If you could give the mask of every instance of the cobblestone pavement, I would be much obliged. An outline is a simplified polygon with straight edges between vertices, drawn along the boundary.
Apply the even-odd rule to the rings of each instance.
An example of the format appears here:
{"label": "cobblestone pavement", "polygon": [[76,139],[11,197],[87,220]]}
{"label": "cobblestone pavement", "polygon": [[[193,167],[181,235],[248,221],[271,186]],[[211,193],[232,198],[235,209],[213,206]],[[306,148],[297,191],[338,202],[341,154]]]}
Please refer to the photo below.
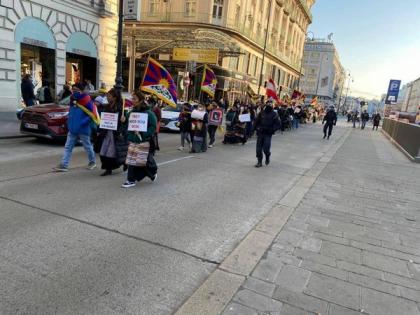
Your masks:
{"label": "cobblestone pavement", "polygon": [[296,315],[305,314],[340,315],[363,314],[420,315],[420,165],[409,162],[380,132],[353,130],[323,170],[256,267],[223,311],[223,315],[274,314]]}

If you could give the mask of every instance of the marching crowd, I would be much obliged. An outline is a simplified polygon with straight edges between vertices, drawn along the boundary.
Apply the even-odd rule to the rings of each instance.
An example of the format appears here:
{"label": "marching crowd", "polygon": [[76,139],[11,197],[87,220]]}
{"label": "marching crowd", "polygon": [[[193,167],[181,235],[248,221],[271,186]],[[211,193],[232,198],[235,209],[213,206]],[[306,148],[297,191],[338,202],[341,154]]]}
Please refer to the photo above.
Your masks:
{"label": "marching crowd", "polygon": [[[100,102],[98,107],[101,113],[111,113],[118,116],[116,127],[112,129],[99,128],[99,114],[95,103],[81,85],[76,84],[72,86],[68,119],[68,135],[61,163],[53,169],[58,172],[68,171],[73,149],[79,138],[89,158],[88,170],[96,168],[96,159],[95,152],[99,154],[103,172],[101,176],[111,175],[113,171],[122,167],[127,176],[126,180],[121,186],[125,188],[134,187],[136,183],[147,177],[154,181],[157,177],[157,165],[154,159],[155,152],[159,150],[158,135],[161,116],[161,112],[156,98],[149,97],[138,91],[132,92],[132,100],[133,108],[129,111],[125,111],[124,102],[120,91],[113,88],[106,93],[106,102]],[[181,145],[178,149],[182,151],[187,147],[191,153],[201,153],[214,146],[217,130],[223,131],[223,120],[225,116],[223,144],[230,144],[235,143],[244,145],[255,133],[257,137],[256,151],[257,163],[254,167],[261,168],[264,156],[266,165],[270,164],[271,146],[271,137],[278,129],[282,132],[293,129],[298,128],[300,124],[309,121],[315,122],[321,116],[326,123],[324,129],[324,138],[330,136],[337,119],[334,108],[330,108],[326,114],[304,109],[300,106],[278,106],[270,99],[264,103],[260,102],[255,105],[249,105],[236,101],[226,112],[221,103],[213,101],[206,106],[202,104],[194,105],[184,103],[177,122],[180,131]],[[146,115],[147,128],[142,131],[129,129],[130,116],[133,112]]]}

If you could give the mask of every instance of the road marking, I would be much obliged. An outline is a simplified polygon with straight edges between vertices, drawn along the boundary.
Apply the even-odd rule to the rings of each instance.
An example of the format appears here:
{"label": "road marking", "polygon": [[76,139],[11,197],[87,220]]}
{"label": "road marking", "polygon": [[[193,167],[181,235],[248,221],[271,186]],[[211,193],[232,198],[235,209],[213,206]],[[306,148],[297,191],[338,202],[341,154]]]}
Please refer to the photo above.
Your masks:
{"label": "road marking", "polygon": [[189,159],[193,158],[195,156],[188,156],[184,157],[176,159],[163,162],[156,164],[159,166],[161,166],[177,162],[182,160]]}

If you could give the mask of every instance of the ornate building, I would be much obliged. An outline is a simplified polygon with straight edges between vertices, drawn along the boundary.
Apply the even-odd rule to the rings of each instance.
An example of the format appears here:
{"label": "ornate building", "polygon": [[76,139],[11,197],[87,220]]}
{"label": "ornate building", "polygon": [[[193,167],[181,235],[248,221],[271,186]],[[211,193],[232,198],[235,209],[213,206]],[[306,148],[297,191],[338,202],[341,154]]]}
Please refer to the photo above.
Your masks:
{"label": "ornate building", "polygon": [[117,0],[57,0],[53,1],[37,0],[0,0],[0,91],[0,111],[15,110],[20,102],[20,83],[22,74],[31,74],[37,90],[43,81],[48,83],[55,93],[59,92],[66,81],[71,82],[88,79],[97,87],[102,81],[108,85],[113,84],[115,76],[116,35],[117,23]]}
{"label": "ornate building", "polygon": [[313,40],[307,40],[304,50],[303,61],[303,67],[305,75],[301,78],[300,87],[301,91],[307,96],[306,102],[309,103],[314,96],[317,96],[320,102],[327,106],[338,105],[340,100],[344,98],[343,92],[346,79],[346,74],[344,69],[340,62],[338,53],[332,41],[318,39]]}
{"label": "ornate building", "polygon": [[[193,64],[180,61],[173,55],[174,48],[187,48],[208,51],[212,49],[218,49],[218,59],[211,65],[218,77],[218,98],[222,94],[230,98],[243,97],[248,94],[264,93],[264,82],[269,78],[273,78],[276,83],[282,86],[283,92],[289,92],[296,86],[300,73],[300,61],[302,57],[307,28],[312,20],[310,9],[316,0],[142,0],[140,7],[140,21],[125,21],[125,44],[127,56],[125,63],[125,85],[131,88],[137,87],[141,80],[145,57],[150,55],[163,63],[171,71],[176,81],[181,82],[179,77],[186,68],[192,75],[192,81],[198,81],[195,75],[199,76],[200,61],[195,68]],[[259,79],[262,66],[262,83],[259,89]],[[266,52],[263,68],[263,54],[265,42]]]}

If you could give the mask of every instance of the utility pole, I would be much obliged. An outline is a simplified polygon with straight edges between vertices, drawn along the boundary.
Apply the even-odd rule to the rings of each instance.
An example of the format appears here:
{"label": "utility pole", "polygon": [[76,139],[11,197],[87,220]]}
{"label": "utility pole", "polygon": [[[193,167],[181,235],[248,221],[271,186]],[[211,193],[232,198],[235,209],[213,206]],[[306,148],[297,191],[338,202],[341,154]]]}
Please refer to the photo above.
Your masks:
{"label": "utility pole", "polygon": [[122,68],[122,43],[123,21],[123,10],[124,2],[123,0],[119,0],[119,12],[118,16],[119,18],[118,23],[117,44],[117,52],[116,61],[117,65],[115,83],[114,88],[119,91],[121,92],[123,87]]}
{"label": "utility pole", "polygon": [[266,30],[264,45],[262,60],[262,64],[260,73],[258,89],[257,93],[258,95],[260,94],[260,90],[262,83],[262,79],[263,75],[265,58],[267,45],[268,36],[269,30],[268,30],[271,17],[271,12],[272,8],[273,0],[270,0],[270,3],[268,15]]}

